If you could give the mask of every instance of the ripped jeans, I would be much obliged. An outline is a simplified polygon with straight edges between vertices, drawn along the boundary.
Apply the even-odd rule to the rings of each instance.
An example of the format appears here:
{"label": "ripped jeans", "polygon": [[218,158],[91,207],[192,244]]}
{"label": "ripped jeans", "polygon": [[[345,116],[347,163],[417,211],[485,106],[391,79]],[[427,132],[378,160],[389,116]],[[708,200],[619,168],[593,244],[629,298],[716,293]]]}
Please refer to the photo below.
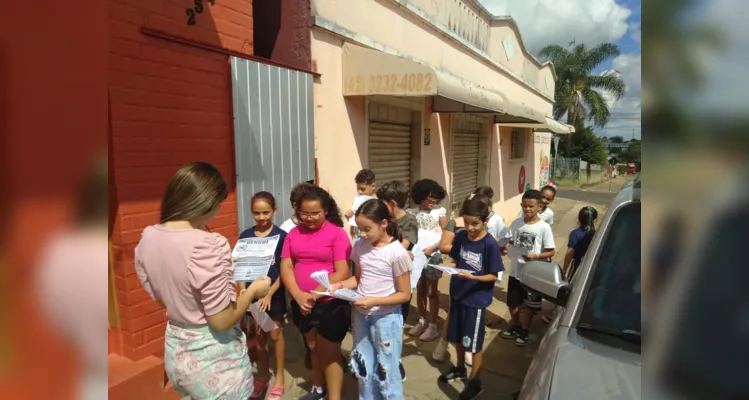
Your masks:
{"label": "ripped jeans", "polygon": [[359,380],[359,400],[400,400],[404,399],[402,380],[399,367],[403,342],[403,318],[401,312],[401,307],[396,307],[391,313],[383,315],[364,315],[355,310],[353,319],[354,341],[354,347],[350,359],[351,369]]}

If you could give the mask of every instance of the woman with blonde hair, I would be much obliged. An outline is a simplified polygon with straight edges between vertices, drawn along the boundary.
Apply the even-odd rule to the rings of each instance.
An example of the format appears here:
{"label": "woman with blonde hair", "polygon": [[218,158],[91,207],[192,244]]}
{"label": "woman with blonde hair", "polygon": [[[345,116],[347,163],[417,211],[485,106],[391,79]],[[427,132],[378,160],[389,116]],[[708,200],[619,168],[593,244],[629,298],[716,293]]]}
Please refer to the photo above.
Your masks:
{"label": "woman with blonde hair", "polygon": [[168,320],[165,336],[165,370],[175,388],[194,400],[233,399],[248,399],[253,391],[253,381],[245,335],[238,325],[252,301],[267,294],[270,283],[269,279],[258,279],[237,296],[233,274],[234,268],[229,244],[226,238],[217,233],[208,232],[202,229],[217,215],[220,203],[228,196],[227,186],[218,170],[208,163],[194,162],[183,166],[175,173],[168,185],[162,202],[160,223],[144,229],[140,242],[135,250],[135,270],[146,292],[165,307]]}

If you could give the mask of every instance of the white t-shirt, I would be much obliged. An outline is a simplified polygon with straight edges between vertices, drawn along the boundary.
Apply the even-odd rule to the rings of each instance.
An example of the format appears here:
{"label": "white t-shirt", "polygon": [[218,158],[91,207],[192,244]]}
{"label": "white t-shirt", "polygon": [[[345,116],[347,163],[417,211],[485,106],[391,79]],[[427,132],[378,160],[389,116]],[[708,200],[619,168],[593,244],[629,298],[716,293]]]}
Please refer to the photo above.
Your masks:
{"label": "white t-shirt", "polygon": [[[395,278],[412,270],[411,260],[408,254],[399,241],[394,241],[384,247],[374,247],[368,240],[359,240],[354,243],[350,258],[360,269],[360,281],[356,291],[360,294],[367,297],[385,297],[396,293]],[[373,307],[368,310],[355,309],[358,313],[371,315],[381,315],[389,313],[399,306]]]}
{"label": "white t-shirt", "polygon": [[543,219],[542,220],[551,226],[554,222],[554,213],[548,206],[546,209],[541,212],[539,212],[539,216]]}
{"label": "white t-shirt", "polygon": [[[527,254],[539,254],[545,249],[555,248],[554,237],[550,225],[541,220],[533,224],[526,224],[523,218],[518,218],[511,224],[510,229],[513,243],[511,246],[516,250],[515,253],[520,252]],[[510,277],[518,277],[519,272],[526,263],[525,259],[521,256],[513,256],[510,248],[512,267],[510,273]]]}
{"label": "white t-shirt", "polygon": [[423,229],[438,233],[442,232],[439,222],[439,217],[445,217],[447,213],[444,207],[435,208],[429,211],[423,210],[416,208],[412,208],[405,210],[416,217],[419,229]]}
{"label": "white t-shirt", "polygon": [[293,218],[289,218],[281,224],[279,228],[287,233],[289,233],[292,229],[298,225],[298,224],[294,222]]}
{"label": "white t-shirt", "polygon": [[509,238],[510,234],[509,230],[506,227],[502,218],[496,213],[492,212],[489,217],[486,227],[487,232],[498,242],[505,238]]}
{"label": "white t-shirt", "polygon": [[[435,208],[428,211],[419,209],[418,207],[405,210],[416,218],[420,233],[422,230],[441,235],[442,231],[439,221],[440,217],[445,217],[447,213],[444,207]],[[432,253],[431,258],[437,259],[441,254],[438,245],[437,249]],[[426,247],[424,242],[420,240],[422,249]]]}

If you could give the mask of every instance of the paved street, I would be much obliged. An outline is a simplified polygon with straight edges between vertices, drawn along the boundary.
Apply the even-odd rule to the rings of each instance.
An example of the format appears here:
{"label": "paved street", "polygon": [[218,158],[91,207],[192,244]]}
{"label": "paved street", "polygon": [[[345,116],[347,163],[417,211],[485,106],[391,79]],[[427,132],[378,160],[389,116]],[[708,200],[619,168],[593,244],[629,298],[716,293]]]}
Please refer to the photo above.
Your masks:
{"label": "paved street", "polygon": [[583,189],[577,188],[571,188],[559,187],[557,193],[557,198],[561,198],[594,204],[608,204],[619,190],[623,184],[628,178],[620,176],[612,180],[611,184],[607,181],[600,183],[600,184]]}
{"label": "paved street", "polygon": [[[501,289],[496,290],[494,303],[489,307],[487,316],[496,323],[487,330],[485,338],[483,381],[487,389],[483,397],[487,399],[510,400],[515,392],[519,391],[525,374],[547,325],[542,322],[540,318],[536,318],[532,326],[532,343],[523,348],[517,347],[510,341],[504,340],[498,335],[509,319],[509,313],[506,303],[506,289],[509,275],[504,275]],[[437,385],[437,379],[441,372],[449,368],[455,359],[454,349],[450,349],[450,358],[439,364],[430,359],[437,341],[424,343],[405,334],[403,357],[404,366],[407,372],[407,380],[404,385],[405,399],[456,399],[464,384],[457,382],[447,385]],[[621,179],[612,182],[612,191],[608,193],[608,182],[583,190],[560,189],[552,208],[555,212],[554,232],[556,245],[558,249],[554,262],[562,262],[569,231],[576,227],[577,214],[582,206],[591,205],[599,209],[599,220],[605,214],[606,208],[625,180]],[[293,326],[287,324],[285,335],[287,342],[287,352],[286,399],[296,399],[310,387],[311,371],[306,370],[303,365],[304,350],[299,333]],[[440,319],[444,319],[448,302],[449,278],[443,277],[440,283],[441,299]],[[356,399],[357,382],[348,374],[344,386],[344,399]],[[406,323],[406,331],[417,321],[414,297],[410,316]],[[342,346],[345,356],[351,351],[353,338],[349,334]],[[544,310],[552,310],[551,304],[545,303]]]}

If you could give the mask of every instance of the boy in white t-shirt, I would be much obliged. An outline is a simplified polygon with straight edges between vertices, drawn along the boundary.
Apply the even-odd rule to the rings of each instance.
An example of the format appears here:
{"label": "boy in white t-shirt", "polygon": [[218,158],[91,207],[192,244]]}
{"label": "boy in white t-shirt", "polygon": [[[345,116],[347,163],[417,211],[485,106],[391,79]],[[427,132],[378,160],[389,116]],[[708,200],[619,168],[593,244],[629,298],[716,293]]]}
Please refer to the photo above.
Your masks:
{"label": "boy in white t-shirt", "polygon": [[354,220],[354,216],[359,206],[368,200],[374,198],[376,189],[376,177],[373,171],[369,169],[361,169],[355,176],[355,182],[357,189],[357,195],[353,201],[352,208],[344,212],[344,217],[349,220],[350,228],[350,236],[355,240],[361,238],[360,232]]}
{"label": "boy in white t-shirt", "polygon": [[[542,197],[541,203],[539,209],[539,215],[542,220],[551,226],[554,224],[554,211],[548,206],[554,201],[556,194],[556,187],[549,185],[547,185],[542,188],[540,192]],[[517,218],[523,218],[523,211],[521,210],[518,214]]]}
{"label": "boy in white t-shirt", "polygon": [[509,253],[512,265],[508,285],[507,303],[511,314],[511,326],[500,335],[506,339],[515,339],[516,346],[525,346],[528,342],[530,324],[535,313],[541,309],[541,297],[526,290],[517,279],[526,262],[530,261],[550,259],[555,253],[554,237],[550,225],[542,220],[539,214],[539,209],[542,203],[542,196],[539,190],[529,190],[523,195],[521,205],[523,217],[515,220],[510,227],[510,232],[512,236],[508,250],[507,246],[503,247],[503,254]]}

